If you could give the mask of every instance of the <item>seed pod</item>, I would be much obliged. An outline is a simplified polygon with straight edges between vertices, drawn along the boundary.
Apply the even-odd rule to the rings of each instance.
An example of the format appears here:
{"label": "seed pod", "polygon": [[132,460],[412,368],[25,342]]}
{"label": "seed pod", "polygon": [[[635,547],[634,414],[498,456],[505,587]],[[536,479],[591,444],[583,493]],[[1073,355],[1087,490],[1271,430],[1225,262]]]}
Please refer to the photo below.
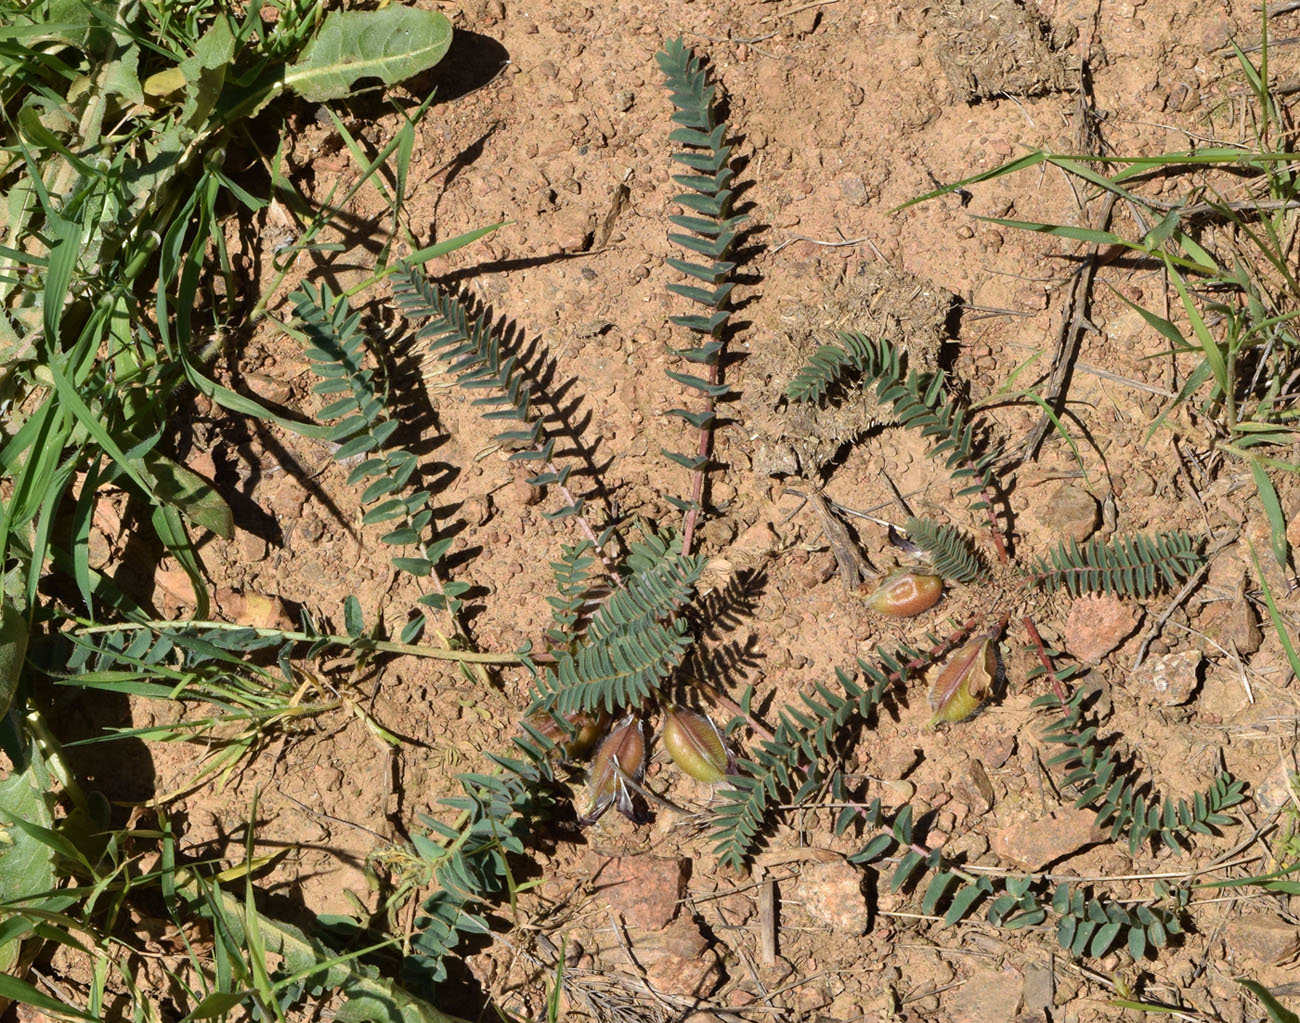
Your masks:
{"label": "seed pod", "polygon": [[934,714],[930,723],[932,727],[941,722],[956,723],[972,715],[980,706],[991,688],[997,668],[997,655],[992,636],[983,635],[969,642],[953,654],[947,663],[933,673],[929,697]]}
{"label": "seed pod", "polygon": [[613,805],[633,822],[640,823],[627,786],[628,779],[638,784],[644,775],[647,747],[640,719],[633,715],[629,715],[616,723],[598,749],[590,767],[590,788],[591,802],[587,813],[580,821],[585,824],[594,823]]}
{"label": "seed pod", "polygon": [[928,610],[939,600],[943,590],[943,579],[936,575],[920,574],[907,569],[903,569],[890,574],[873,593],[866,598],[869,606],[880,613],[895,617],[910,617]]}
{"label": "seed pod", "polygon": [[585,756],[592,748],[608,724],[608,714],[601,709],[594,712],[578,712],[559,716],[573,731],[565,729],[551,712],[541,711],[530,716],[526,721],[531,728],[556,745],[565,759],[577,759]]}
{"label": "seed pod", "polygon": [[663,743],[677,767],[688,775],[702,782],[712,784],[721,781],[732,766],[732,760],[716,727],[709,718],[696,712],[668,705],[663,732]]}

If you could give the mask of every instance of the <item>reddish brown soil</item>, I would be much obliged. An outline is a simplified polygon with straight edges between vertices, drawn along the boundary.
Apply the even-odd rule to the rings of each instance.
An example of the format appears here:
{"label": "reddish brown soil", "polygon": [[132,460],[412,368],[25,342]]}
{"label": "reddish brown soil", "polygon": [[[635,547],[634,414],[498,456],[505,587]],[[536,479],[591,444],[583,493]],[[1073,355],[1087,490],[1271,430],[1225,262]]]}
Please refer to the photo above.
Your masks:
{"label": "reddish brown soil", "polygon": [[[718,463],[698,548],[712,558],[706,590],[751,578],[750,605],[714,644],[746,651],[726,688],[755,685],[766,712],[873,651],[989,605],[990,593],[955,590],[934,614],[907,628],[884,622],[845,594],[815,513],[770,475],[793,438],[815,462],[833,453],[786,423],[772,405],[800,338],[847,326],[911,343],[916,361],[941,360],[975,403],[987,401],[993,436],[1015,450],[1039,416],[1016,392],[1043,384],[1083,246],[985,223],[980,216],[1091,224],[1100,202],[1082,208],[1062,173],[1035,169],[895,213],[906,200],[1040,146],[1075,152],[1088,138],[1080,121],[1079,60],[1088,57],[1103,144],[1126,155],[1184,149],[1206,138],[1246,141],[1244,84],[1227,41],[1257,42],[1258,16],[1247,2],[1015,3],[932,6],[652,0],[615,4],[467,0],[453,14],[460,38],[434,81],[444,97],[419,126],[404,222],[422,244],[503,220],[491,237],[428,267],[509,319],[556,367],[550,387],[599,473],[578,478],[595,507],[675,523],[666,495],[687,493],[687,476],[659,453],[695,444],[665,411],[683,400],[664,372],[684,339],[673,326],[665,216],[671,211],[669,104],[652,54],[675,33],[708,57],[725,96],[751,226],[728,379],[738,396],[715,440]],[[1046,930],[1004,933],[975,920],[947,930],[919,915],[919,893],[895,894],[874,870],[860,875],[873,907],[866,934],[835,931],[806,911],[808,850],[855,851],[864,839],[832,836],[829,811],[787,815],[765,846],[779,898],[776,963],[762,965],[753,879],[718,870],[701,820],[663,812],[642,828],[612,814],[586,832],[561,835],[529,875],[541,881],[468,964],[485,1000],[537,1019],[561,938],[573,954],[566,1018],[671,1019],[692,1001],[667,978],[660,1000],[633,963],[641,938],[617,930],[595,875],[605,854],[686,855],[693,863],[681,915],[701,921],[709,949],[684,958],[717,956],[716,987],[693,1005],[699,1019],[1112,1020],[1113,979],[1213,1020],[1260,1019],[1232,979],[1242,973],[1297,991],[1296,968],[1253,958],[1245,907],[1294,926],[1297,897],[1205,891],[1190,915],[1196,926],[1179,946],[1137,967],[1122,954],[1075,964]],[[1139,643],[1171,603],[1170,593],[1135,609],[1140,625],[1092,671],[1112,730],[1137,751],[1162,790],[1192,792],[1224,763],[1258,794],[1235,827],[1179,858],[1103,844],[1062,851],[1054,871],[1089,878],[1195,871],[1241,846],[1233,867],[1207,872],[1205,880],[1270,870],[1277,834],[1240,846],[1278,801],[1278,770],[1292,769],[1297,685],[1260,602],[1252,545],[1293,628],[1300,602],[1267,558],[1269,529],[1240,462],[1208,461],[1205,423],[1179,415],[1147,440],[1148,427],[1190,369],[1118,296],[1162,312],[1177,303],[1152,265],[1121,259],[1102,268],[1069,397],[1069,424],[1079,455],[1050,433],[1037,460],[1004,477],[1017,553],[1029,557],[1059,538],[1062,482],[1084,489],[1106,513],[1102,530],[1188,529],[1219,549],[1207,577],[1154,632],[1149,654],[1202,650],[1202,677],[1189,703],[1161,707],[1132,682]],[[392,755],[355,714],[339,710],[270,745],[231,778],[176,801],[187,845],[238,859],[251,795],[260,790],[260,849],[290,849],[267,881],[315,912],[349,912],[352,894],[373,907],[365,860],[451,790],[454,772],[482,768],[484,751],[503,749],[528,698],[528,673],[506,669],[488,687],[436,662],[398,658],[350,686],[370,716],[406,741]],[[278,597],[338,626],[345,595],[356,594],[368,619],[400,624],[416,590],[391,564],[327,446],[271,427],[250,436],[215,418],[191,459],[239,499],[241,529],[233,542],[207,541],[201,555],[216,585]],[[1015,867],[992,850],[1070,804],[1046,772],[1021,631],[1003,643],[1008,691],[974,721],[934,732],[921,687],[899,694],[847,766],[877,780],[887,806],[909,799],[938,814],[929,837],[981,865]],[[428,407],[419,438],[459,531],[457,575],[482,587],[470,625],[478,649],[511,652],[547,627],[550,562],[577,533],[546,518],[557,496],[536,503],[467,401],[431,363],[408,400]],[[367,276],[391,225],[384,198],[369,184],[344,208],[337,251],[300,255],[267,320],[232,349],[231,384],[307,415],[322,405],[299,345],[276,323],[298,278],[346,288]],[[827,466],[826,494],[843,505],[901,518],[887,476],[918,514],[944,515],[987,540],[913,436],[879,427]],[[359,172],[329,121],[304,118],[285,155],[285,171],[316,204],[345,193]],[[278,205],[251,231],[231,228],[236,265],[252,295],[269,283],[274,249],[302,225]],[[205,751],[174,744],[150,749],[159,793],[183,786]],[[355,104],[348,125],[369,153],[393,136],[399,117],[375,100]],[[649,787],[702,814],[710,792],[671,773],[658,754],[648,773]],[[1048,642],[1062,644],[1072,602],[1041,598],[1031,609]],[[1265,628],[1257,651],[1227,628],[1224,610],[1241,606]],[[882,529],[857,519],[858,539],[877,567],[892,558]],[[1300,486],[1279,473],[1281,500],[1300,544]],[[1275,47],[1275,79],[1294,77],[1298,47]],[[1275,37],[1300,36],[1300,13],[1272,19]],[[379,293],[365,309],[379,330],[393,321]],[[1132,238],[1143,234],[1121,202],[1112,226]],[[1109,885],[1122,898],[1149,894],[1147,879]],[[629,198],[603,235],[602,226],[624,181]],[[976,46],[982,16],[1007,26]],[[185,614],[184,600],[159,591],[164,612]]]}

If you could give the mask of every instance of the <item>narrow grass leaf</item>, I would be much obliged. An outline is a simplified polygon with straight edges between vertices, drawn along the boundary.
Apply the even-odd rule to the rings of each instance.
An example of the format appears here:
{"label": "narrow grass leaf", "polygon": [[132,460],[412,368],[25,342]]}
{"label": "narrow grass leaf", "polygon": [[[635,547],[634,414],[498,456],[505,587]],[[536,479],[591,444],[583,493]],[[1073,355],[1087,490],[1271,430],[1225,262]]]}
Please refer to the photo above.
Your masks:
{"label": "narrow grass leaf", "polygon": [[1132,301],[1116,288],[1110,285],[1110,290],[1141,317],[1146,323],[1169,341],[1175,351],[1180,351],[1189,347],[1189,343],[1178,328],[1170,321],[1153,313]]}
{"label": "narrow grass leaf", "polygon": [[1298,654],[1292,641],[1290,633],[1282,618],[1281,613],[1273,596],[1272,591],[1259,565],[1258,559],[1253,547],[1248,540],[1251,556],[1270,617],[1271,621],[1287,655],[1288,661],[1294,676],[1300,680],[1300,654]]}
{"label": "narrow grass leaf", "polygon": [[1289,546],[1286,534],[1287,526],[1286,517],[1282,509],[1277,491],[1259,459],[1253,456],[1250,460],[1252,476],[1270,527],[1272,552],[1276,561],[1280,567],[1285,568],[1288,562]]}
{"label": "narrow grass leaf", "polygon": [[1191,397],[1210,376],[1212,371],[1208,361],[1201,361],[1186,380],[1173,400],[1163,409],[1150,426],[1144,439],[1144,443],[1148,442],[1164,422],[1168,415]]}
{"label": "narrow grass leaf", "polygon": [[94,1023],[103,1017],[85,1013],[66,1003],[45,994],[25,981],[4,973],[0,975],[0,998],[57,1014],[65,1014],[76,1019],[90,1021]]}
{"label": "narrow grass leaf", "polygon": [[1231,383],[1227,377],[1227,370],[1223,352],[1213,337],[1195,305],[1185,283],[1175,267],[1173,258],[1166,253],[1160,253],[1166,264],[1167,272],[1181,298],[1185,312],[1192,326],[1194,334],[1221,393],[1227,393]]}
{"label": "narrow grass leaf", "polygon": [[1051,156],[1047,151],[1038,150],[1007,162],[997,167],[940,187],[910,200],[890,210],[891,215],[915,205],[961,190],[967,186],[1018,172],[1038,165],[1048,160]]}
{"label": "narrow grass leaf", "polygon": [[974,219],[1024,231],[1071,239],[1098,245],[1113,245],[1141,251],[1146,251],[1140,244],[1131,242],[1112,232],[1064,225],[1022,221],[996,217],[977,216]]}
{"label": "narrow grass leaf", "polygon": [[213,1018],[224,1015],[247,1000],[250,992],[246,991],[214,991],[205,996],[189,1014],[187,1018],[200,1020]]}
{"label": "narrow grass leaf", "polygon": [[150,518],[156,534],[185,572],[193,587],[196,606],[193,616],[198,619],[207,619],[210,609],[210,601],[201,565],[178,511],[169,505],[157,504],[151,510]]}
{"label": "narrow grass leaf", "polygon": [[1246,978],[1236,978],[1237,982],[1251,992],[1262,1004],[1272,1023],[1300,1023],[1300,1015],[1285,1008],[1268,989],[1255,980]]}

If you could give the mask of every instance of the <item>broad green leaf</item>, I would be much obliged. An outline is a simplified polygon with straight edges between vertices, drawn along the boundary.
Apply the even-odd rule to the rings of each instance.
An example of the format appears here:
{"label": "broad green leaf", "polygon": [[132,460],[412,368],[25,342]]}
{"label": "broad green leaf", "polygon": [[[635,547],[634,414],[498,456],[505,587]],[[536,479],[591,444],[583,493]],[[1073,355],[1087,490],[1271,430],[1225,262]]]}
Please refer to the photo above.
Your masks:
{"label": "broad green leaf", "polygon": [[138,466],[142,474],[153,481],[153,495],[158,499],[173,505],[193,522],[226,539],[233,537],[233,515],[230,507],[211,482],[156,451],[150,451],[140,459]]}
{"label": "broad green leaf", "polygon": [[105,94],[122,96],[127,102],[140,104],[144,102],[144,95],[138,75],[140,51],[139,44],[129,43],[124,46],[119,57],[106,65],[101,76],[101,84]]}
{"label": "broad green leaf", "polygon": [[184,101],[180,121],[195,133],[204,128],[221,95],[227,72],[233,60],[235,41],[225,17],[218,17],[196,45],[193,55],[181,62],[180,69],[185,79]]}
{"label": "broad green leaf", "polygon": [[14,701],[24,662],[30,629],[25,617],[9,594],[1,594],[0,599],[0,718],[7,714]]}
{"label": "broad green leaf", "polygon": [[283,83],[308,101],[319,102],[347,96],[361,78],[377,78],[390,85],[412,76],[437,64],[449,49],[452,33],[450,22],[440,13],[394,6],[374,11],[330,11],[315,37],[304,50],[299,60],[287,69]]}
{"label": "broad green leaf", "polygon": [[[53,851],[25,830],[12,826],[17,819],[47,829],[53,828],[53,815],[48,797],[49,777],[34,745],[25,770],[14,772],[0,781],[0,904],[19,901],[51,891],[56,885]],[[19,941],[14,940],[0,947],[0,975],[14,968],[19,956]]]}
{"label": "broad green leaf", "polygon": [[0,24],[0,39],[23,40],[29,47],[48,42],[72,46],[82,50],[93,49],[91,42],[98,44],[104,36],[96,10],[103,17],[110,17],[109,11],[105,5],[91,3],[86,0],[49,0],[48,4],[40,4],[30,13],[24,13],[24,17],[37,16],[31,24],[7,24],[11,18],[16,22],[12,6],[6,4],[6,24]]}
{"label": "broad green leaf", "polygon": [[183,91],[186,81],[185,74],[178,65],[157,72],[149,76],[143,83],[143,92],[149,96],[158,99],[179,98]]}

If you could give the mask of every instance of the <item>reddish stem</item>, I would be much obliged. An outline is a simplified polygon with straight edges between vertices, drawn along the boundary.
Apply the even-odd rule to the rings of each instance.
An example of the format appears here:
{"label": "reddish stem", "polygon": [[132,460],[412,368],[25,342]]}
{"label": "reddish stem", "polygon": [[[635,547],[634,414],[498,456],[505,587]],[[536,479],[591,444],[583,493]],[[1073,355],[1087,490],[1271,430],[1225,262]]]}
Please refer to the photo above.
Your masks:
{"label": "reddish stem", "polygon": [[[701,507],[705,478],[705,463],[694,472],[691,501],[691,506],[686,515],[683,526],[682,549],[683,556],[689,555],[692,547],[693,536]],[[711,449],[712,431],[712,418],[708,425],[700,427],[697,448],[697,456],[703,459],[709,455]],[[716,385],[719,381],[719,361],[721,352],[710,366],[708,381],[710,385]],[[713,396],[706,396],[706,410],[711,413],[716,409]]]}
{"label": "reddish stem", "polygon": [[1064,688],[1054,674],[1054,667],[1046,651],[1045,645],[1032,619],[1028,616],[1023,616],[1022,621],[1036,649],[1040,662],[1044,667],[1052,685],[1054,693],[1062,708],[1066,706],[1067,697]]}
{"label": "reddish stem", "polygon": [[1009,558],[1001,529],[993,509],[991,497],[987,491],[983,491],[986,515],[989,523],[989,530],[998,553],[999,562],[1007,565]]}

